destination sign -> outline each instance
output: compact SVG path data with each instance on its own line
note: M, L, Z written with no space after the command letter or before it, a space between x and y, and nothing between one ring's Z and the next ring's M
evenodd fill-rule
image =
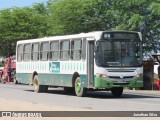
M102 35L102 39L139 39L138 34L139 33L122 32L104 32Z

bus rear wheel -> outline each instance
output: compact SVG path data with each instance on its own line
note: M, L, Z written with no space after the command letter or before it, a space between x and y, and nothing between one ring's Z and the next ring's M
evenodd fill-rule
M111 90L113 97L117 97L118 98L119 96L120 98L123 92L123 87L118 87L116 88L112 88Z
M48 90L48 86L44 85L40 85L39 83L39 79L37 75L35 75L34 78L33 83L34 91L38 93L45 92L49 91Z
M81 81L80 77L77 77L75 81L75 92L78 97L82 97L86 95L87 91L87 89L82 87L81 82Z
M15 79L13 79L14 84L18 84L18 81Z

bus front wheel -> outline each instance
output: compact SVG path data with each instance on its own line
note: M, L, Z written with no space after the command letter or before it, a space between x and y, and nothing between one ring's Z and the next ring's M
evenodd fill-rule
M47 92L48 90L48 86L44 85L40 85L39 83L39 79L37 75L35 75L34 78L33 83L34 91L38 93L43 92Z
M123 92L123 87L119 87L115 88L112 88L111 90L113 97L121 97L121 96Z
M82 87L81 82L81 81L80 77L77 77L75 81L75 92L78 97L82 97L86 95L87 91L87 89Z

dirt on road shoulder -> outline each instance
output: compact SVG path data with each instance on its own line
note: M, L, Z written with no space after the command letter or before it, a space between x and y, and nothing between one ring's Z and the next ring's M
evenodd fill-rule
M67 107L54 105L53 106L49 106L37 103L29 102L14 100L9 100L4 98L0 98L0 111L88 111L88 109L74 108ZM159 120L158 116L157 118L145 117L144 119L143 117L139 118L131 117L132 118L124 117L40 117L42 118L34 117L23 118L19 117L7 117L9 118L2 117L0 120L31 120Z
M8 100L4 98L0 98L0 111L85 111L87 110L88 112L88 109L74 108L69 107L57 106L58 105L49 106L37 103L32 102L28 102L15 100Z

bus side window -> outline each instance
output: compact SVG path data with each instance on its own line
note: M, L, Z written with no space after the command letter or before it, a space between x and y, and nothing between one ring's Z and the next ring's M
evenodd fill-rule
M69 60L70 54L70 41L68 40L63 40L65 41L61 41L60 44L60 59L63 60Z
M45 43L41 43L41 50L40 59L43 61L48 60L49 46L49 42L43 42Z
M23 45L22 44L18 46L17 51L17 61L22 61L23 59Z
M78 39L80 40L75 40L71 41L71 59L74 60L81 60L81 56L82 46L82 40Z
M32 54L31 52L32 56L32 60L34 61L38 61L39 59L39 43L34 43L32 46Z
M24 61L30 61L31 55L30 56L31 51L30 53L31 49L31 44L26 44L25 43L24 48L23 56L24 58L23 57Z
M54 41L50 43L50 60L55 60L55 61L59 59L59 41Z

